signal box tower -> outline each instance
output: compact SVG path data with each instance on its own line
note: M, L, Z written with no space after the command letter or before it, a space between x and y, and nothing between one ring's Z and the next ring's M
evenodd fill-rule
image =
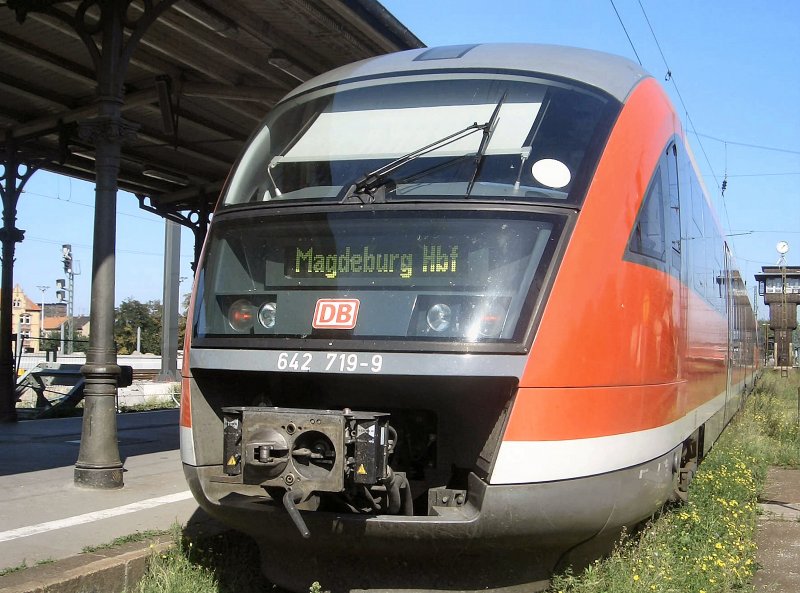
M759 285L759 293L769 307L770 313L770 327L773 331L775 336L775 361L776 367L786 368L792 366L794 362L794 352L792 346L792 333L798 326L797 307L800 302L800 267L789 267L784 265L784 255L788 250L788 245L781 241L778 245L778 252L782 255L778 266L762 266L762 273L754 275Z

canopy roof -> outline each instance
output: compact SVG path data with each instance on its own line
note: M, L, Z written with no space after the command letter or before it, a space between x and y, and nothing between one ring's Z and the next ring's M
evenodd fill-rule
M124 118L138 127L136 134L123 146L119 188L150 198L150 203L163 213L204 209L212 205L244 141L277 100L304 80L346 63L389 52L420 47L424 45L375 0L237 0L233 3L207 0L179 0L148 29L135 51L125 78ZM99 13L95 1L9 0L0 7L0 123L6 144L13 138L26 159L37 159L43 169L91 181L95 180L94 146L79 134L79 123L96 115L96 72L88 51L76 30L65 22L87 5L85 25L90 26ZM127 13L133 21L144 11L142 0L133 0Z

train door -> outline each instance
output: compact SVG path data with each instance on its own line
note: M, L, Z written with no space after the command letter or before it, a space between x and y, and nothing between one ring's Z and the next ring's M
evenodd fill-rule
M682 195L679 179L678 154L676 142L671 142L666 149L666 154L668 190L666 225L668 240L667 255L670 274L676 279L677 293L673 295L673 308L672 315L676 342L675 346L678 364L676 380L685 378L685 370L683 366L686 350L688 321L687 316L687 271L688 267L683 260L688 250L684 244L685 233L682 228L681 201L687 200Z
M727 319L727 342L726 365L726 391L725 414L724 422L726 425L736 410L731 410L733 397L734 397L732 384L733 376L733 363L734 359L733 344L732 338L735 327L735 314L733 298L731 271L732 259L731 253L727 243L724 243L724 280L723 285L726 317Z

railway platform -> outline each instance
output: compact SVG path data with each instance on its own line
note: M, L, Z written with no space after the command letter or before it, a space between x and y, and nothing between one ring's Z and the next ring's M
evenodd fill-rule
M73 482L73 472L78 453L82 417L27 421L0 426L0 489L4 494L0 509L0 569L35 565L72 557L91 547L107 544L117 538L144 531L169 529L176 522L184 525L208 520L199 510L186 485L179 458L178 409L118 415L118 434L120 454L124 464L124 488L117 490L89 490L76 487ZM5 590L3 580L10 577L0 577L0 590Z
M759 517L757 537L759 569L754 576L754 583L756 593L795 593L800 590L800 469L771 468L768 473L766 487L761 499L760 507L762 512Z

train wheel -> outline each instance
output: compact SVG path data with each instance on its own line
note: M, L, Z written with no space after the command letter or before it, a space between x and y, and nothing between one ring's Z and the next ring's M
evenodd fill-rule
M681 461L676 476L675 485L671 499L675 502L684 503L688 501L688 489L690 484L693 479L700 461L700 453L701 429L697 431L684 441L681 454Z

